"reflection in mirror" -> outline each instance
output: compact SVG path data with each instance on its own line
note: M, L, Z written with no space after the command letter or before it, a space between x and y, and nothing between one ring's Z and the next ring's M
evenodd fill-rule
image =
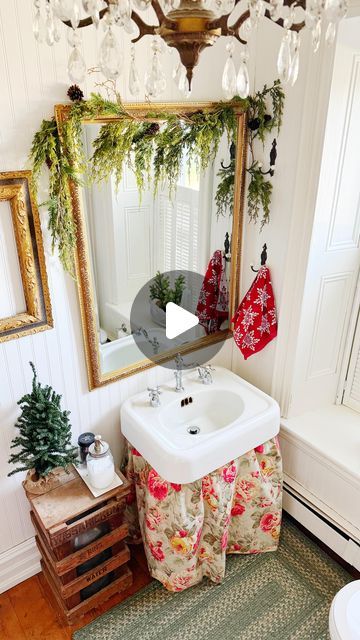
M230 164L229 142L224 134L215 160L205 172L199 172L196 166L184 156L175 194L170 194L166 184L162 184L155 195L150 184L140 196L131 166L124 166L122 179L119 185L115 185L115 178L84 188L83 198L92 285L93 289L101 374L108 374L143 360L145 355L150 358L207 335L222 332L229 327L230 240L233 222L232 211L227 210L224 215L218 215L215 200L219 168ZM165 306L171 301L199 317L199 325L172 340L166 339L165 326ZM100 124L83 124L86 152L91 156L93 140L99 135Z

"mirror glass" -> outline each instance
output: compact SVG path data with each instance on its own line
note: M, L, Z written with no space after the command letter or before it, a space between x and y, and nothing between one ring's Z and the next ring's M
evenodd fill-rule
M124 166L121 182L116 184L115 176L101 182L81 187L75 197L78 233L79 290L83 313L83 327L89 370L90 388L150 365L149 361L162 364L174 357L178 351L185 353L196 348L220 342L229 336L230 312L236 300L235 288L231 281L238 271L240 232L236 230L241 220L241 196L243 168L225 133L214 160L204 172L185 156L175 190L171 194L166 183L161 184L155 194L151 180L140 195L131 162ZM231 258L231 239L233 235L233 198L219 213L216 198L220 172L232 167L234 173L235 160L238 169L235 190L239 194L235 222L236 250ZM182 332L181 323L188 320L182 316L176 320L180 326L175 337L167 335L166 305L170 302L190 313L195 320L195 326ZM83 122L84 146L89 159L92 155L94 142L103 124Z

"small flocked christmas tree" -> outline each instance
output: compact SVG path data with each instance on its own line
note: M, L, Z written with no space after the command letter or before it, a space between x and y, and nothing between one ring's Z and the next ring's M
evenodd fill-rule
M33 373L32 392L22 397L18 403L23 411L15 425L21 433L12 440L11 448L19 448L18 452L10 456L9 463L21 465L10 472L9 476L21 471L35 469L35 479L44 478L56 467L65 468L70 464L75 462L77 455L77 449L71 445L71 427L68 416L70 412L61 410L61 396L55 393L51 386L42 386L37 380L37 376L34 364L30 362Z

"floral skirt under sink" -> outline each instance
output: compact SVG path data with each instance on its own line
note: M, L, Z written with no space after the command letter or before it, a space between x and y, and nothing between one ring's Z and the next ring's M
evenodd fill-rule
M128 445L128 455L125 473L132 485L125 514L129 525L130 541L137 542L143 540L150 573L171 591L180 591L201 581L204 576L216 583L220 583L225 573L226 553L244 554L275 551L279 541L281 521L282 485L282 465L278 439L274 438L197 481L182 485L170 483L161 478L157 473L135 449Z

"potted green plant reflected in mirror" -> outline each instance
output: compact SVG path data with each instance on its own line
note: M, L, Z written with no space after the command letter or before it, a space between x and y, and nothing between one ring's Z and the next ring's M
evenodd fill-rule
M185 287L185 277L180 274L175 280L173 289L170 285L170 279L168 275L162 274L158 271L155 276L153 282L150 286L150 309L151 315L154 321L161 326L166 327L166 306L168 302L172 302L177 305L181 304L183 294Z

